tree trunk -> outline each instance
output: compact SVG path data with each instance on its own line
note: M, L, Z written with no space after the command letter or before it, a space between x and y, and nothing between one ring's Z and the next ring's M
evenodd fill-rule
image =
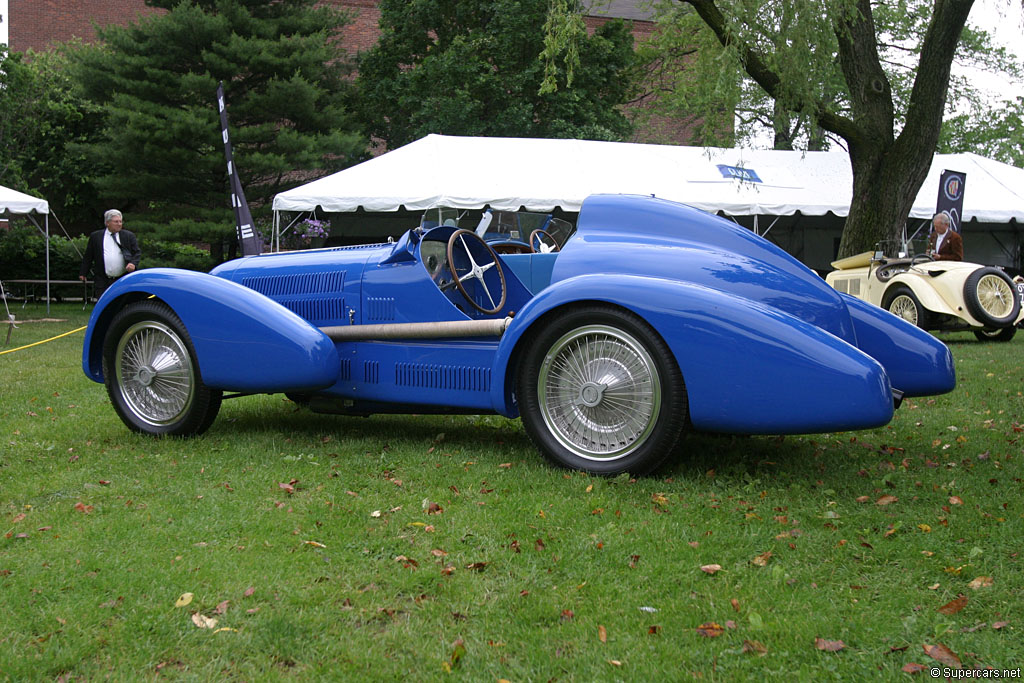
M854 5L835 28L839 46L839 60L850 98L850 117L835 114L826 99L785 103L795 111L811 112L821 128L848 141L853 178L851 205L840 246L839 258L874 249L879 241L899 238L919 189L930 168L940 132L953 56L974 0L935 0L931 20L921 47L920 58L902 132L895 137L895 113L890 85L880 62L870 0L851 0ZM741 41L714 0L680 0L691 5L724 45L735 46L748 75L777 101L785 95L782 79L755 45Z
M853 190L850 207L839 249L838 259L878 248L879 242L899 240L914 200L930 166L931 150L925 147L923 152L915 155L898 155L891 150L879 153L857 154L851 148L851 163L853 174Z

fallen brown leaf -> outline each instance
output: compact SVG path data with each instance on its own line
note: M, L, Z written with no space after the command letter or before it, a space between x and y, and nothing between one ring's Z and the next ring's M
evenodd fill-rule
M216 626L217 620L205 616L200 613L194 613L191 618L194 624L199 628L210 629Z
M967 596L961 596L938 608L939 612L946 615L952 615L957 613L965 607L968 601Z
M883 506L899 501L897 497L890 495L884 495L875 501L876 505Z
M744 640L742 648L742 653L749 654L755 654L759 656L763 656L767 653L767 649L763 644L758 641Z
M761 567L765 567L772 556L772 551L767 551L752 559L751 562L755 565Z
M835 640L837 641L823 639L819 637L815 639L815 647L820 650L831 652L837 652L842 650L846 647L842 640Z
M702 571L708 574L713 575L722 569L721 565L717 564L708 564L700 567L701 571Z
M974 590L990 587L993 585L994 581L992 577L984 576L980 576L972 580L968 585L968 587Z
M933 659L953 668L962 669L962 663L956 654L952 652L949 648L939 642L938 644L934 645L923 644L924 652Z
M722 626L714 622L708 622L697 627L696 631L698 635L709 637L716 637L720 636L725 632Z
M598 625L598 636L600 643L607 643L607 634L606 627L602 625Z
M901 670L906 673L913 674L919 673L929 668L921 664L911 662L904 665Z

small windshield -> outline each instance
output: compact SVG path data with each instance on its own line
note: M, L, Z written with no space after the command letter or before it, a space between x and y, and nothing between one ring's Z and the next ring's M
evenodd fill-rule
M928 245L928 239L926 235L905 242L901 240L883 240L878 242L876 246L876 252L880 252L885 258L913 258L914 256L926 253Z
M476 232L488 242L507 241L517 241L526 244L535 230L541 230L548 233L561 249L575 230L572 223L549 214L517 211L477 210L460 210L448 208L436 208L425 211L420 223L423 228L430 228L442 225L458 227Z

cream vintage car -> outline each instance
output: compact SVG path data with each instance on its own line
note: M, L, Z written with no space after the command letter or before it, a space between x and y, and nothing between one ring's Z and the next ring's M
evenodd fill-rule
M971 330L979 340L1010 341L1016 332L1016 324L1024 318L1022 289L1002 269L961 261L934 261L926 254L890 258L879 251L864 253L832 262L833 271L826 276L826 282L839 291L879 306L925 330Z

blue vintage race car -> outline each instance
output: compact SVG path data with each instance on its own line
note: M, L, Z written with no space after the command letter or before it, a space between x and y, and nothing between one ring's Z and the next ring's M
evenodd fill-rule
M156 435L195 435L211 426L225 394L282 393L318 412L348 414L458 412L520 416L537 449L558 465L601 473L649 472L673 453L679 436L687 430L751 434L803 433L868 428L888 423L901 397L940 394L955 388L950 350L932 336L884 310L836 291L794 258L744 228L686 206L650 197L595 195L583 204L576 231L559 245L533 253L497 253L478 231L443 225L413 228L393 243L252 256L225 263L208 274L172 269L144 269L118 280L95 305L84 343L83 366L88 377L105 385L116 412L130 429Z

